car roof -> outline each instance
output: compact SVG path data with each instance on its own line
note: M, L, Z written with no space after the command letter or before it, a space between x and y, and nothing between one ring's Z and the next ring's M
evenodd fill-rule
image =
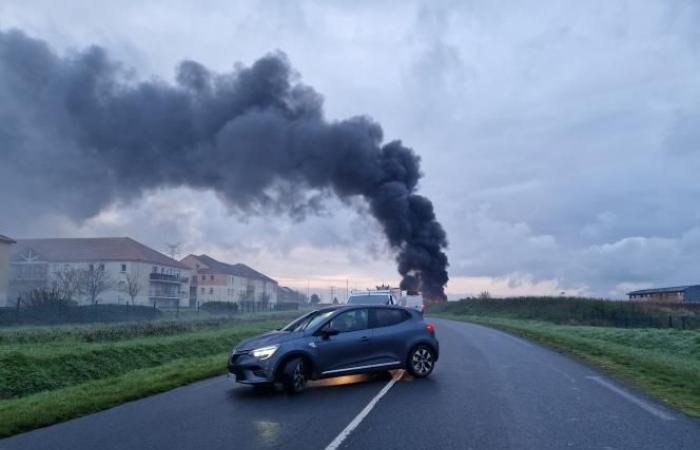
M365 304L352 304L350 305L346 304L343 305L336 305L320 308L314 311L324 312L329 311L346 310L362 308L369 308L373 309L382 308L387 308L403 310L411 310L399 305L387 305Z

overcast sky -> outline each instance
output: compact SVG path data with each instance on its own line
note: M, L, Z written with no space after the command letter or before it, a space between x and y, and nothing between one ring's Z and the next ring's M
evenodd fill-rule
M400 139L422 156L424 174L419 191L432 199L449 238L450 280L447 291L452 298L487 290L496 295L576 293L619 297L632 288L700 282L700 182L700 3L693 1L601 1L339 2L121 1L117 2L4 0L0 5L0 30L15 28L51 44L58 52L71 52L96 43L140 77L172 80L176 64L190 58L222 72L239 62L247 64L274 50L284 51L303 80L323 95L329 120L367 114L382 124L386 139ZM297 223L285 217L232 215L214 194L178 188L149 192L134 202L115 205L82 223L63 216L38 217L30 223L16 223L5 210L0 218L0 233L16 237L129 235L162 251L168 242L182 242L183 253L206 253L227 261L247 263L287 284L302 287L311 284L364 287L376 281L398 282L393 258L378 225L355 209L330 200L325 213Z

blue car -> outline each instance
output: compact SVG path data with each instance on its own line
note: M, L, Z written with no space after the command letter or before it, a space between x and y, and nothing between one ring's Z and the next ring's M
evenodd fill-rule
M427 377L432 371L439 356L439 343L435 335L435 327L424 320L422 314L415 310L395 306L373 305L344 305L316 310L302 316L281 329L273 331L242 341L233 349L228 362L229 372L238 382L253 385L269 385L280 382L287 392L296 393L305 389L308 380L343 375L398 369L404 369L417 378Z

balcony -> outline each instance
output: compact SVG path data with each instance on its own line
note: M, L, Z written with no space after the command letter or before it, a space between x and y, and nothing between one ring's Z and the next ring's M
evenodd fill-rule
M177 284L183 283L187 283L188 279L187 277L181 277L178 275L174 275L154 272L149 275L151 281L168 283Z

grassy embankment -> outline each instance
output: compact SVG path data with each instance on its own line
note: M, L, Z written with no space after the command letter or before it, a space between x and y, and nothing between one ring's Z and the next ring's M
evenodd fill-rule
M6 436L101 410L125 402L163 391L201 379L225 373L226 358L233 345L242 339L280 326L297 316L299 312L261 315L246 319L216 319L199 321L127 323L106 325L17 328L0 329L0 436Z
M466 300L435 310L431 315L486 325L531 339L559 351L573 355L603 370L660 400L692 416L700 418L700 330L686 330L675 328L694 324L700 311L693 307L661 305L636 305L580 299L532 299ZM626 328L616 325L631 323L646 324L646 327ZM620 318L627 316L627 321Z

